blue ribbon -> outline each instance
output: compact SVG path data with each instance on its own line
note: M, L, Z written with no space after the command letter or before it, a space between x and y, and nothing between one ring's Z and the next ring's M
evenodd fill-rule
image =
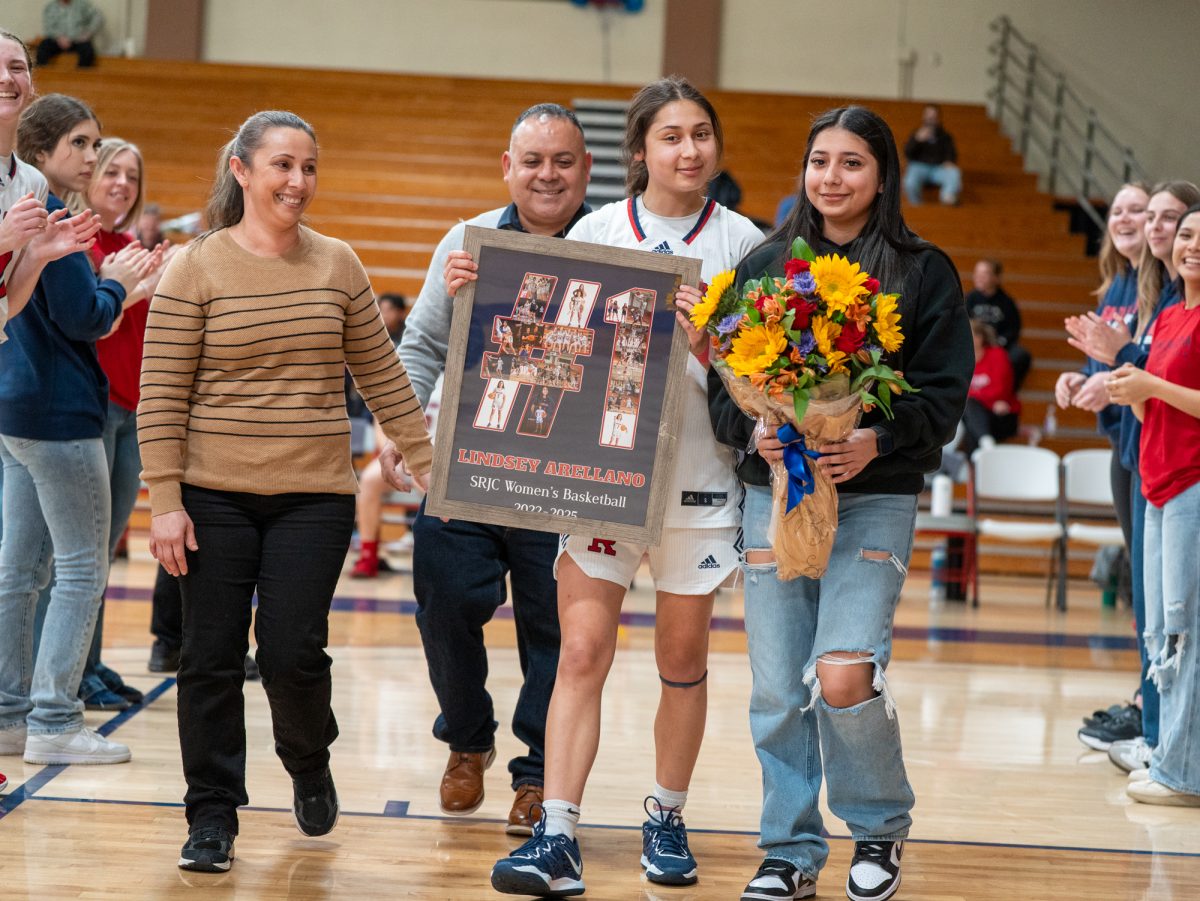
M788 474L788 496L786 513L790 513L807 496L813 493L815 486L815 477L808 461L820 459L820 452L807 448L804 436L799 433L792 424L784 424L777 429L777 437L784 446L783 453L783 461Z

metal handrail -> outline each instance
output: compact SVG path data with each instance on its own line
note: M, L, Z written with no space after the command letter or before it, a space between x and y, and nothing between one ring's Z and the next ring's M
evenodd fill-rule
M1050 194L1072 193L1084 212L1099 228L1104 229L1104 221L1094 198L1112 196L1124 182L1147 178L1131 147L1121 142L1100 120L1097 111L1078 96L1063 73L1050 67L1041 56L1038 47L1018 32L1007 16L1000 16L989 25L999 36L988 48L996 62L987 71L996 81L988 93L990 115L1014 141L1028 166L1042 175Z

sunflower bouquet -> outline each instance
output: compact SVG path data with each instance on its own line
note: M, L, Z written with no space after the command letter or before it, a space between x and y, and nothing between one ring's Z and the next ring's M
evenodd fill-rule
M778 437L785 445L783 460L771 464L774 504L769 534L781 579L821 576L827 565L837 527L837 492L820 468L810 465L820 454L811 448L845 439L856 426L862 410L877 407L890 419L892 396L914 389L884 359L903 345L897 294L883 293L877 280L841 255L816 256L804 239L796 238L783 277L771 276L750 279L738 287L732 272L718 274L690 315L694 326L711 334L714 364L736 404L763 427L779 426Z

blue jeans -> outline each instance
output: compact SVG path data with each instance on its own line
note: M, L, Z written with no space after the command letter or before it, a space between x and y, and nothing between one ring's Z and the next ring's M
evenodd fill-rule
M1159 740L1150 761L1151 778L1177 791L1200 794L1200 663L1195 643L1200 634L1200 556L1196 552L1196 537L1200 532L1200 482L1169 500L1162 508L1146 503L1144 550L1146 622L1145 640L1150 660L1149 675L1159 689Z
M909 161L906 165L903 181L905 193L911 205L919 205L922 201L922 189L930 183L940 188L939 199L944 204L955 204L961 192L962 177L960 169L954 165L938 165Z
M108 569L110 502L103 444L99 438L64 441L48 441L0 436L0 455L5 469L3 513L6 529L0 552L0 707L0 729L16 728L25 722L31 734L68 732L81 728L83 706L76 695ZM58 577L46 613L35 666L34 659L34 623L38 592L48 583L52 559Z
M764 796L759 845L771 857L789 861L814 879L829 856L818 805L823 769L830 810L846 822L856 840L897 840L908 835L914 796L906 775L895 708L883 674L891 655L893 619L911 555L917 498L907 495L860 495L844 493L839 496L838 529L828 569L820 581L801 577L784 583L777 579L775 563L745 563L745 619L752 675L750 725L763 774ZM849 708L833 708L822 699L815 665L823 654L838 651L865 652L864 662L874 663L875 698ZM766 538L771 505L769 488L747 486L743 525L746 555L770 546ZM879 560L868 552L883 552Z
M105 427L101 437L106 457L111 500L109 555L111 561L134 508L140 486L141 461L138 443L135 412L110 402ZM103 638L104 603L102 599L78 694L85 702L99 691L119 689L123 684L121 677L102 663L100 657ZM44 618L54 584L53 573L51 582L40 592L34 642L35 652L39 644Z
M552 572L559 539L556 534L453 520L447 523L425 514L423 506L414 523L413 580L418 607L416 620L422 639L430 677L441 711L433 727L434 736L458 752L483 752L493 747L497 725L492 699L487 690L488 661L482 629L506 599L505 575L511 576L518 651L524 681L513 714L512 726L514 735L529 751L510 760L511 785L543 784L546 717L557 671L560 637L557 610L557 586Z
M1130 544L1131 581L1132 603L1136 625L1141 668L1140 688L1142 704L1142 730L1145 741L1151 747L1157 746L1159 734L1159 699L1157 686L1148 676L1150 660L1145 637L1146 627L1146 598L1144 582L1143 548L1147 502L1142 493L1140 476L1134 471L1131 482L1131 511L1132 539Z

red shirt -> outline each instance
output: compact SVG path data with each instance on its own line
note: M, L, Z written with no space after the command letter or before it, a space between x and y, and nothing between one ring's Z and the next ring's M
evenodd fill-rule
M1005 349L997 346L985 349L983 356L976 364L968 395L984 405L990 411L996 402L1003 401L1008 404L1012 413L1017 414L1021 411L1020 402L1013 389L1014 377L1010 360Z
M1200 481L1200 420L1160 400L1152 398L1146 401L1140 448L1140 471L1143 482L1143 495L1158 508ZM1188 310L1183 303L1165 309L1156 320L1146 371L1165 380L1188 388L1200 390L1200 307Z
M120 326L114 334L97 342L97 351L101 367L109 379L109 400L127 410L136 410L140 396L139 387L144 337L147 323L149 304L145 299L125 310ZM90 252L95 265L98 269L104 258L133 242L133 234L126 232L117 233L101 230Z

